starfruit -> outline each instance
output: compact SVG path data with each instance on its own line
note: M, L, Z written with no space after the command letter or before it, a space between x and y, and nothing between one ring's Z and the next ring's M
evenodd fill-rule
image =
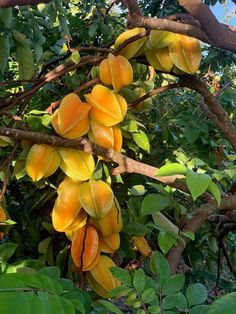
M133 236L132 239L137 249L142 255L146 256L150 256L152 252L152 250L149 245L146 239L144 238L146 237L140 236Z
M97 231L94 226L90 225L86 226L88 227L84 226L82 228L78 229L74 236L72 241L71 252L72 259L74 263L79 269L83 271L87 271L93 268L94 268L98 261L100 255L99 246L99 239Z
M84 210L83 207L79 212L78 214L74 220L71 225L69 225L67 229L66 228L65 233L68 239L72 241L73 238L78 229L79 229L86 225L87 221L87 214Z
M0 147L5 147L11 144L11 141L9 137L4 136L0 135Z
M4 206L0 205L0 223L3 222L5 222L9 217L7 211L2 207ZM4 236L4 232L0 232L0 239L1 241Z
M199 41L195 38L187 36L180 34L178 34L175 41L170 44L169 46L169 50L170 56L173 62L176 66L176 67L185 72L191 74L195 73L198 69L200 65L201 59L201 49Z
M151 30L149 37L150 46L153 48L163 48L169 46L176 38L176 34L168 31L158 30Z
M79 198L79 191L80 183L76 182L70 178L66 178L58 187L58 196L52 211L52 220L53 226L57 231L62 232L69 228L74 222L79 213L82 208Z
M95 221L96 227L101 231L102 235L106 237L113 233L118 233L122 230L123 226L122 216L121 215L121 211L119 207L119 205L116 199L115 200L110 210L106 216L100 219ZM91 222L93 223L93 219Z
M58 148L48 145L44 144L34 144L30 150L26 160L26 170L27 174L31 177L33 181L37 181L43 178L49 177L51 175L57 170L60 165L61 161L61 157L59 153Z
M91 119L102 125L109 127L119 123L123 120L126 114L127 110L127 104L125 99L120 95L115 93L106 87L99 84L95 86L90 94L84 95L87 101L92 107L90 111L90 115Z
M91 216L96 219L100 219L107 215L110 210L111 210L113 203L114 199L114 195L112 190L108 184L101 180L95 180L91 179L87 182L82 183L80 187L79 192L80 201L85 211Z
M163 47L165 48L155 49L150 49L146 48L145 51L146 56L149 63L156 69L160 71L169 72L172 68L174 64L171 57L170 56L168 47Z
M74 149L68 148L60 148L60 152L62 159L60 167L65 174L69 177L75 180L80 181L85 181L89 179L94 171L95 165L94 159L92 155L83 151L79 151Z
M133 70L131 65L129 61L124 57L120 55L116 56L112 55L114 54L109 53L108 58L104 59L100 64L99 68L99 72L100 78L103 83L107 85L112 85L115 92L118 92L122 87L130 85L133 81Z
M91 127L89 131L88 135L91 141L98 145L102 146L106 148L111 148L116 151L120 152L122 147L122 134L119 126L117 125L110 127L106 127L100 124L95 121L91 121Z
M141 38L140 38L129 44L121 50L120 54L128 59L141 55L143 53L143 49L145 42L147 38L145 37ZM123 42L132 37L141 33L145 32L145 28L134 28L126 31L119 35L116 40L114 46L116 48L122 44Z
M101 255L96 266L87 273L87 278L90 285L93 290L99 295L103 297L108 297L108 293L113 289L121 285L120 281L113 276L110 270L111 267L115 267L116 265L115 264L109 257Z
M112 253L118 249L120 245L120 238L119 233L113 233L106 237L101 234L99 236L99 248L101 252L108 253Z
M52 124L56 132L63 137L70 139L78 138L82 136L88 132L90 126L89 121L89 116L88 116L91 106L87 103L83 103L77 95L72 92L63 98L59 108L54 113L52 117Z

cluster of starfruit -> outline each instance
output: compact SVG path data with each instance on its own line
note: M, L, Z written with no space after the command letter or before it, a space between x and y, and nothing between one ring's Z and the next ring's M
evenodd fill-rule
M201 49L199 41L195 38L166 31L156 30L151 30L149 36L137 39L137 40L129 44L121 50L120 54L124 56L128 59L144 54L145 54L148 61L154 68L162 72L168 72L172 71L179 74L184 73L193 74L198 70L201 60ZM124 41L134 36L145 32L145 28L133 28L135 29L128 30L123 33L116 39L115 48L119 47Z
M29 151L26 161L26 172L34 182L51 175L60 167L66 176L57 189L58 196L55 202L52 212L52 222L56 231L64 232L71 241L71 257L78 270L86 272L88 280L92 288L100 295L106 297L109 291L121 284L112 274L109 268L115 265L111 259L101 253L114 253L120 247L120 238L119 234L123 226L120 208L111 188L105 181L92 179L92 175L95 168L95 161L92 154L70 148L61 148L44 144L34 144ZM91 93L83 95L86 102L82 101L78 95L71 93L63 98L58 109L52 114L52 125L56 133L65 139L77 139L85 135L96 144L120 152L122 147L122 136L119 124L125 117L127 110L126 100L118 93L122 87L129 85L133 82L133 72L131 64L125 57L109 54L107 58L102 61L99 67L100 79L104 85L99 84L94 86ZM105 86L110 85L112 89Z

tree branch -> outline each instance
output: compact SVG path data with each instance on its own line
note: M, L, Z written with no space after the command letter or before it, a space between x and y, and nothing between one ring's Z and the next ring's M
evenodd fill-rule
M208 202L208 203L201 205L195 212L193 216L186 225L182 231L185 232L190 231L194 233L198 232L197 231L204 223L212 213L216 210L217 206L212 202ZM181 256L185 247L182 243L179 243L179 244L171 249L168 256L168 260L170 265L171 271L174 274L180 261ZM223 211L236 209L236 197L235 195L233 196L227 196L223 198L222 198L220 206L218 209L219 210ZM188 243L189 239L186 238L185 242Z
M208 44L235 52L236 52L236 31L226 27L222 24L217 21L217 20L211 12L210 9L199 0L190 1L188 0L179 0L179 2L200 24L200 28L196 23L192 23L192 20L188 21L186 18L185 23L180 23L172 20L169 17L160 19L160 18L143 17L137 7L137 1L133 0L123 0L122 3L127 7L129 11L128 20L129 25L133 27L143 27L147 29L156 29L169 31L186 35L194 37Z
M48 3L52 1L53 0L1 0L0 3L0 8L12 7L17 6L34 5L36 5L40 3Z

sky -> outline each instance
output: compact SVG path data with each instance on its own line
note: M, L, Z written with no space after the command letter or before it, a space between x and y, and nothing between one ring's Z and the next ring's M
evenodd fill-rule
M217 2L217 3L215 6L211 7L212 11L220 22L231 25L235 27L236 27L236 4L229 0L227 0L225 5L221 5L221 4Z

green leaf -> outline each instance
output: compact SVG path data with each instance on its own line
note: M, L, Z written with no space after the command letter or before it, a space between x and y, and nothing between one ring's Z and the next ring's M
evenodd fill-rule
M190 310L189 314L207 314L209 313L208 310L209 309L211 308L207 305L199 305L194 307ZM226 313L228 314L228 312L220 312L222 313ZM214 314L216 314L215 311Z
M143 196L141 195L145 194L146 191L144 186L142 185L134 185L130 190L131 194L137 196Z
M55 295L47 294L49 293L39 291L38 294L38 296L44 307L44 311L41 313L49 314L54 313L61 314L65 314L61 301L60 297L59 297ZM71 312L70 314L72 314Z
M15 314L17 311L17 314L30 314L30 304L28 300L27 299L26 294L23 293L18 291L13 291L15 292L0 292L0 313L9 314Z
M208 311L207 314L223 314L221 313L230 314L235 314L236 304L236 292L232 292L232 293L227 294L219 298L211 305L210 306Z
M149 153L150 153L150 145L149 140L146 134L146 133L141 130L140 130L136 133L132 133L133 138L136 144L141 148Z
M25 35L22 34L15 30L12 30L12 35L15 42L16 48L16 55L19 66L19 78L24 80L28 80L31 79L34 74L34 61L33 54L30 48L30 46L28 40Z
M148 229L144 224L136 222L126 222L123 227L123 231L129 234L130 235L138 235L145 236L148 231Z
M184 231L186 232L181 232L182 235L192 240L193 242L195 239L195 234L191 231Z
M0 245L0 263L4 263L7 262L8 259L14 254L17 247L17 244L11 243L5 243Z
M183 165L178 163L171 163L163 166L156 171L156 175L159 176L168 176L181 174L185 175L187 170L186 166Z
M144 216L158 212L162 210L170 205L170 198L167 197L159 194L148 194L144 199L142 203L141 210L141 215Z
M168 295L173 294L177 292L181 289L183 288L185 280L185 276L182 274L176 274L178 275L174 275L168 278L163 285L162 290L163 295Z
M0 8L0 20L2 21L6 28L10 28L12 21L12 8L10 7L8 8Z
M144 291L146 283L146 276L144 271L141 268L137 270L136 269L133 280L133 285L137 291L141 293L142 292Z
M30 313L38 314L42 314L44 310L44 307L41 301L38 297L34 292L26 292L28 293L24 295L27 296L27 299L29 303L30 307Z
M187 171L186 180L187 185L193 198L193 200L196 200L196 198L205 192L208 187L211 180L211 178L209 175L202 173L198 173L191 171L193 170L188 169Z
M153 220L156 226L162 230L178 235L179 234L179 230L177 226L175 225L160 212L159 212L152 214Z
M148 309L148 313L151 314L157 314L161 313L161 307L158 305L151 305L153 306L149 306Z
M177 236L175 234L164 231L160 231L158 235L158 243L163 253L167 253L177 241Z
M114 298L119 297L117 298L127 296L129 294L133 291L134 291L133 289L129 288L126 287L128 286L119 286L115 288L110 292L109 293L109 297L110 297Z
M197 283L192 285L187 288L186 295L188 302L190 306L195 305L201 304L202 303L206 301L207 297L207 292L205 286L199 283Z
M180 300L180 298L179 294L170 294L163 298L162 303L162 307L165 311L166 310L172 309L177 307Z
M0 35L0 69L2 73L3 74L7 66L9 54L10 52L9 37L6 35Z
M119 267L114 267L110 268L110 270L115 277L123 283L131 287L132 287L132 279L128 271Z
M73 51L75 52L72 52L71 56L71 60L76 64L78 64L79 63L81 58L79 52L77 51Z
M156 299L157 299L157 295L155 290L154 288L150 288L146 290L145 290L142 295L142 299L144 303L146 303L151 304L155 298Z
M156 251L152 253L150 261L150 268L153 273L159 277L160 285L164 285L163 284L170 275L170 269L168 261L167 261L161 253Z
M118 314L122 314L123 312L114 304L108 301L104 300L99 300L98 303L99 303L104 307L110 311L112 313Z
M94 23L90 25L89 28L89 32L88 33L91 38L93 38L95 35L98 29L98 25L99 26L97 23Z
M0 147L5 147L11 144L11 139L9 137L5 136L2 136L1 134L0 139Z
M221 200L221 194L220 190L216 184L212 181L211 181L208 186L207 190L212 194L218 205L219 206L220 206Z
M129 132L137 132L138 130L137 122L134 120L127 119L129 120L124 120L121 125L121 128L126 131ZM122 91L124 91L123 89Z

